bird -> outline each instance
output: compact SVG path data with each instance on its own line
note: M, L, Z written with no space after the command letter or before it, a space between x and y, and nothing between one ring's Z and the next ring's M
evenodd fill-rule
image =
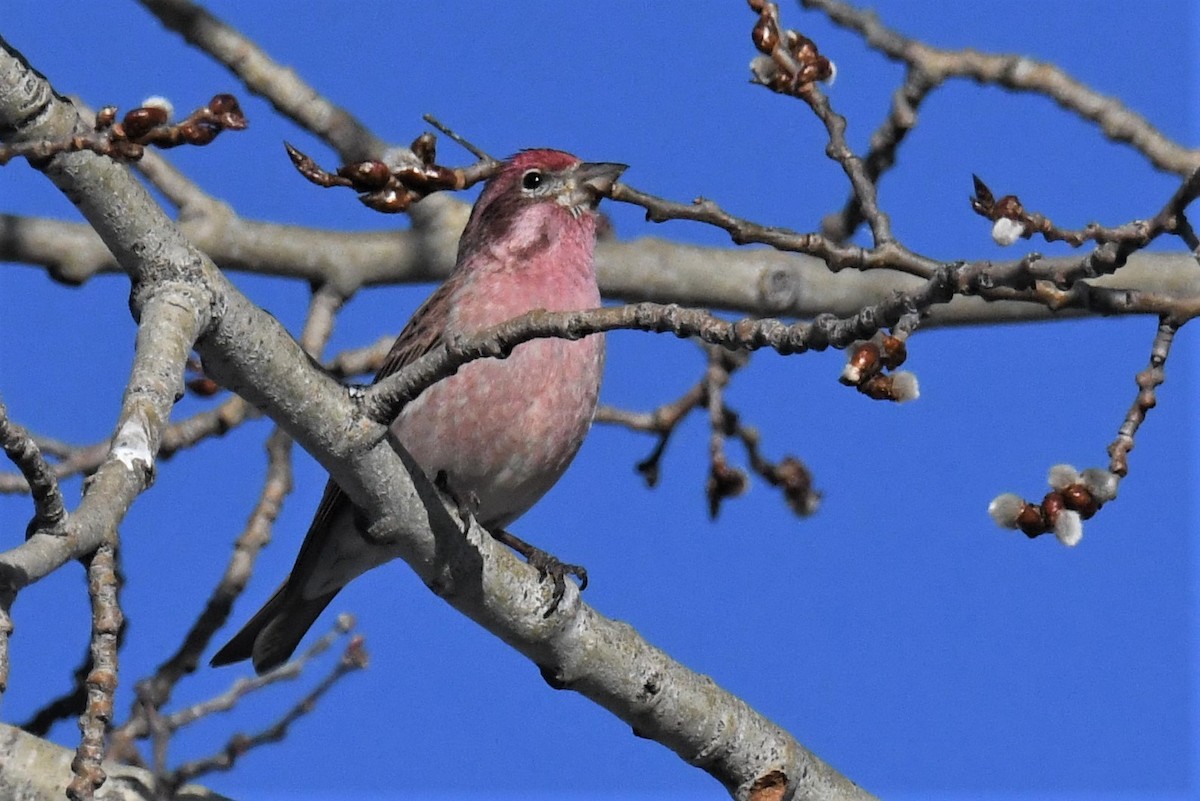
M496 536L529 557L544 554L502 530L527 511L559 480L578 451L595 415L604 361L604 335L595 334L576 340L543 337L517 345L507 358L473 360L408 403L391 425L393 433L425 473L458 500L469 499L471 515ZM459 242L455 266L443 284L420 306L396 339L374 380L378 382L455 336L474 333L536 309L567 311L595 308L601 303L593 261L600 202L628 165L608 162L583 162L566 151L529 148L502 162L476 200ZM351 579L399 555L395 549L367 540L357 526L358 515L345 493L330 479L289 576L267 602L210 661L214 667L250 659L259 675L283 664L330 601ZM549 556L550 565L576 571ZM554 577L561 596L562 572Z

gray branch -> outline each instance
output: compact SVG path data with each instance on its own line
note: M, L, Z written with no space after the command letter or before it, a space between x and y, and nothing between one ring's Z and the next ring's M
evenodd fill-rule
M887 270L832 272L817 258L765 249L733 249L685 245L653 237L631 241L602 243L596 253L602 293L609 299L631 302L653 301L763 315L808 318L825 311L845 317L892 294L919 286L921 279ZM456 241L466 217L467 205L449 198L432 197L422 203L442 202L440 212L412 230L365 233L347 233L243 220L226 207L222 214L187 219L178 226L191 242L225 270L282 276L333 287L345 297L367 286L442 280L454 264ZM14 215L0 215L0 259L40 266L64 283L80 284L99 273L120 272L119 266L89 225ZM1182 253L1137 252L1117 276L1107 276L1095 282L1100 287L1131 287L1175 298L1194 297L1200 292L1200 278L1193 258ZM1040 304L986 301L960 297L937 309L922 327L1048 320L1056 316ZM1041 261L1043 267L1065 266L1069 257Z
M66 798L66 789L73 775L71 767L74 751L26 733L16 727L0 722L0 797L28 801L59 801ZM232 801L226 797L196 785L186 785L165 799L156 791L153 776L149 771L104 761L101 766L109 778L96 795L98 801Z

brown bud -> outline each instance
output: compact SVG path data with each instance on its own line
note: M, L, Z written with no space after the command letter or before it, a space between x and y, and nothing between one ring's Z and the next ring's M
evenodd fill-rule
M1083 519L1089 519L1099 510L1099 504L1090 491L1081 484L1072 484L1061 490L1065 508L1078 512Z
M220 115L236 113L241 115L240 105L234 95L222 93L214 96L208 103L207 107L213 114Z
M434 164L436 160L436 138L431 132L424 132L414 140L411 146L411 149L423 165L429 166Z
M995 204L991 215L993 219L1000 217L1016 220L1023 220L1025 217L1025 211L1021 202L1015 195L1006 195L998 200Z
M196 396L203 397L210 397L222 391L220 385L211 379L205 376L187 379L186 385L187 389Z
M995 203L994 195L988 186L978 176L973 174L972 176L975 195L972 199L972 205L978 213L988 216Z
M894 369L903 364L907 357L906 344L904 340L889 334L886 334L881 337L881 354L884 366L889 369Z
M245 130L248 126L248 122L236 97L230 94L218 94L210 100L207 109L221 128L231 130Z
M163 108L156 106L147 106L134 109L127 113L121 122L125 135L130 139L135 141L141 139L155 127L165 124L168 119L167 111Z
M875 374L860 382L857 388L863 394L875 400L886 400L893 401L897 399L893 387L893 376L884 374Z
M1016 526L1029 537L1035 537L1046 532L1048 528L1042 514L1042 510L1037 506L1027 502L1016 518Z
M761 13L763 10L766 4L764 0L748 0L748 3L751 9L752 10L757 13Z
M820 502L821 494L813 489L811 474L805 465L798 459L792 456L786 456L776 467L771 478L782 488L785 499L791 509L799 516L809 516L815 512Z
M859 344L848 357L846 366L839 378L840 382L848 386L854 386L859 385L879 372L881 359L880 349L874 342L866 341Z
M108 694L115 692L118 682L116 674L111 670L98 668L92 670L87 676L87 684L103 691Z
M1049 527L1053 527L1057 521L1059 514L1066 508L1063 496L1058 491L1047 493L1042 502L1041 509L1044 517Z
M374 210L386 213L399 213L405 211L419 197L406 190L400 191L390 188L385 188L376 192L360 195L359 200L365 205Z
M365 638L360 634L356 634L349 642L342 656L342 661L344 665L351 668L362 669L367 667L369 663L369 657L365 647Z
M94 129L98 131L111 127L116 118L117 110L117 106L105 106L97 112L95 120Z
M200 146L206 145L213 141L222 129L208 121L197 121L193 123L185 123L179 127L179 132L183 141L190 144Z
M111 144L110 148L107 152L109 156L117 160L132 161L136 161L140 159L144 153L144 149L141 145L125 139L115 139Z
M710 516L716 518L720 504L723 499L739 495L745 491L748 483L746 474L742 471L731 467L722 460L714 458L711 464L710 473L706 485L706 494L709 501Z
M777 47L779 40L777 31L771 19L767 15L762 15L752 30L752 40L757 49L761 52L768 55Z
M337 174L351 180L355 188L365 191L377 191L386 187L391 178L391 172L388 166L380 161L365 161L344 165L338 168Z

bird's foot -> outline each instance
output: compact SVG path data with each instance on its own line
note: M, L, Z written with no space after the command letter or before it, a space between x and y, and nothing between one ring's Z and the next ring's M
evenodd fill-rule
M476 518L479 505L479 498L474 492L460 493L453 487L445 470L439 470L435 475L433 483L438 490L451 498L456 505L456 509L462 528L462 533L466 534L470 530L471 521Z
M541 579L551 578L554 583L551 602L542 617L547 618L556 611L565 592L566 576L573 575L578 579L580 593L586 588L588 582L587 571L583 566L563 562L551 554L532 545L501 528L490 532L494 539L511 548L524 557L529 564L537 569Z

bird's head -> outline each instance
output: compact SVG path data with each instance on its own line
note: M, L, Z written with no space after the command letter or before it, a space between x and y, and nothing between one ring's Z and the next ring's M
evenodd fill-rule
M500 170L489 179L474 207L463 236L464 246L471 247L487 242L494 243L508 241L521 248L532 237L542 239L576 231L588 239L594 238L596 208L601 198L608 193L627 165L615 163L584 163L571 154L551 149L532 149L522 151L504 162Z
M505 162L501 170L488 183L480 200L481 205L498 198L506 198L518 203L531 204L551 201L576 218L594 210L602 197L610 190L627 165L615 163L585 163L569 153L550 149L531 149L522 151Z

